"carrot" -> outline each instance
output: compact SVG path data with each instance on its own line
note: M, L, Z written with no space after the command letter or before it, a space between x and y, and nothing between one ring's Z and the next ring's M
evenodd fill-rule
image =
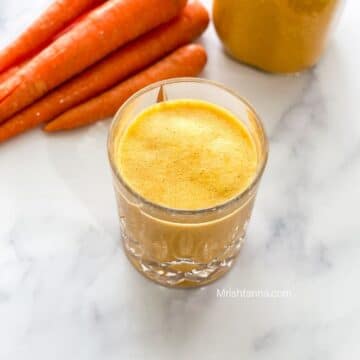
M91 11L85 18L56 40L28 63L22 69L0 86L0 122L4 120L42 96L55 87L96 62L117 48L144 33L176 16L185 5L187 0L108 0L107 2Z
M109 88L133 73L144 68L171 51L191 41L200 35L207 26L209 19L206 9L198 2L192 2L187 5L180 16L139 38L110 55L105 59L58 88L51 93L13 117L0 126L0 143L40 124L52 120L54 117Z
M44 130L48 132L54 132L64 130L69 130L87 125L114 115L119 107L133 94L145 86L157 81L174 77L193 76L199 74L205 65L207 56L203 46L193 44L182 47L172 53L165 58L115 87L100 95L64 113L45 126Z
M5 71L2 73L0 73L0 83L5 81L15 74L20 68L21 67L16 65L9 68Z
M33 23L12 43L0 52L0 73L16 65L18 65L25 59L41 49L60 31L81 14L101 2L98 0L56 0L44 11L37 20Z

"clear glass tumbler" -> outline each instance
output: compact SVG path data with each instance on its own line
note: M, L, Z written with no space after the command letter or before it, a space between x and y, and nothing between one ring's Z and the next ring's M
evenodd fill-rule
M267 161L268 151L268 141L262 124L252 105L232 91L219 84L207 80L194 78L177 78L153 84L136 93L120 108L113 121L109 132L108 145L108 153L114 179L114 185L120 220L122 238L126 254L137 270L148 278L162 285L173 287L192 287L201 286L217 279L227 272L233 265L243 242L253 206L258 186ZM114 160L118 144L117 140L140 112L157 102L159 91L162 86L169 100L184 99L194 99L206 101L227 109L247 127L256 145L258 160L257 171L252 182L247 189L225 203L212 208L191 211L167 208L151 202L134 192L122 178Z

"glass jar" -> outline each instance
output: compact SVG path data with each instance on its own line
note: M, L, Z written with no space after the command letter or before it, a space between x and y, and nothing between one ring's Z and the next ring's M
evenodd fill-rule
M250 218L259 182L265 167L268 151L268 142L261 121L252 107L243 99L231 91L216 83L201 79L183 78L164 81L152 85L142 90L133 96L123 105L115 116L109 133L108 148L109 159L112 169L125 253L138 271L155 282L172 287L192 287L204 285L215 280L227 272L233 265L244 239L246 228ZM252 182L247 189L234 198L223 204L210 208L198 210L181 210L168 208L151 202L133 191L124 181L114 159L120 137L140 112L158 101L159 89L164 89L169 100L184 99L193 99L206 101L225 108L247 127L255 143L258 157L257 171Z
M233 57L240 61L269 72L284 73L297 72L316 64L322 54L336 19L338 17L343 0L214 0L213 7L213 16L216 30L226 49Z

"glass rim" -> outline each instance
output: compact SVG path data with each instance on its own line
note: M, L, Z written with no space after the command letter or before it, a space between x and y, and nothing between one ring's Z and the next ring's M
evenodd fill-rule
M107 146L108 156L111 168L117 179L131 195L141 202L154 209L170 213L176 215L196 215L220 211L229 207L233 204L245 198L255 187L261 178L268 160L269 146L268 138L262 120L252 105L245 98L241 96L235 91L218 82L202 78L188 77L177 77L153 83L143 88L135 93L122 104L114 116L108 131ZM158 204L145 198L130 187L122 177L116 166L111 149L112 141L111 137L117 124L120 120L123 112L133 101L149 91L171 84L182 83L192 83L200 83L210 85L218 88L228 93L236 98L252 111L254 115L255 121L261 132L264 140L264 154L253 179L245 189L235 196L224 202L214 206L210 207L192 210L181 209L173 208Z

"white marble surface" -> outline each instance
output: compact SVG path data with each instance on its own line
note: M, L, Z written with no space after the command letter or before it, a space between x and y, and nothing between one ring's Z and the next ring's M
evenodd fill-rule
M235 268L226 278L203 289L191 291L170 290L157 286L141 277L128 263L120 247L117 218L105 148L108 121L75 133L51 137L35 131L0 147L0 360L34 360L197 359L358 360L360 355L360 225L359 214L360 192L360 53L359 0L349 0L337 32L321 64L314 69L297 76L274 76L261 73L233 62L224 55L212 28L208 30L203 40L209 52L209 64L204 76L224 83L236 89L253 103L263 118L271 140L271 155L245 245ZM46 4L49 0L0 0L0 47L11 40ZM217 289L285 289L291 291L291 297L279 299L257 298L217 298Z

